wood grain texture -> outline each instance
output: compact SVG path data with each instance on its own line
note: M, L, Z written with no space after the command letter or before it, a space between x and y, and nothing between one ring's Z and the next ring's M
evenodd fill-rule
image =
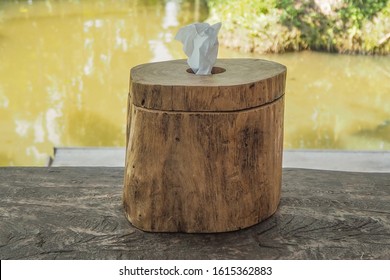
M143 230L157 232L218 232L231 231L251 226L273 214L279 203L282 165L284 91L286 68L278 63L256 59L227 59L218 61L217 66L227 70L221 73L207 76L197 76L186 71L187 63L183 60L144 64L131 70L127 136L126 167L124 187L124 203L127 216L132 224Z
M286 67L274 62L258 59L218 59L216 65L227 70L223 73L207 76L195 75L187 72L188 66L186 60L176 60L144 64L132 68L130 76L130 98L135 106L150 109L168 111L194 111L198 112L231 111L241 110L260 106L274 101L284 94L286 75Z
M226 233L208 234L160 233L147 233L137 229L130 225L124 215L122 206L123 168L12 168L0 168L0 259L390 259L390 173L360 173L289 169L283 170L282 196L280 206L275 214L263 222L247 229Z
M129 145L127 151L124 197L125 209L131 222L139 228L148 231L171 232L219 232L235 230L253 225L273 214L279 204L281 180L283 133L283 99L271 104L243 112L218 114L206 113L170 113L155 111L147 111L134 106L132 120Z

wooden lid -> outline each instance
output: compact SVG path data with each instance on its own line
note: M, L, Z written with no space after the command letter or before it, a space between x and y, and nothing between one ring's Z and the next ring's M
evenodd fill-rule
M219 59L213 69L216 74L205 76L192 74L185 59L138 65L130 70L130 88L132 101L134 105L148 109L168 111L188 111L213 112L236 111L261 106L272 102L283 96L285 88L286 72L286 67L278 63L259 59Z

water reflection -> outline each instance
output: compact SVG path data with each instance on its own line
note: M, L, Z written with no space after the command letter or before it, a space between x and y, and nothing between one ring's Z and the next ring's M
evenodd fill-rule
M181 56L180 46L175 47L172 41L178 26L186 24L193 20L193 16L184 14L193 14L193 1L121 1L30 1L24 2L4 1L0 2L0 62L0 108L1 112L0 125L2 131L0 141L0 165L44 165L54 146L124 146L125 117L129 70L132 66L150 61L170 59Z
M286 95L285 130L285 148L317 149L376 150L390 150L389 131L387 124L390 119L390 80L388 75L390 68L390 56L383 57L361 56L353 56L307 52L300 53L289 53L281 55L267 55L262 57L287 65L288 69ZM225 55L235 55L232 53L225 53Z
M0 1L0 165L44 165L54 146L124 146L129 68L145 62L180 58L184 57L180 43L172 40L179 27L194 21L198 16L200 21L206 17L204 1L154 0L145 1L123 0L119 1L28 1L22 2ZM297 54L273 55L260 57L281 62L288 66L285 126L285 148L390 149L389 129L390 115L390 57L365 57L332 55L306 52ZM221 49L218 57L246 57L249 55Z

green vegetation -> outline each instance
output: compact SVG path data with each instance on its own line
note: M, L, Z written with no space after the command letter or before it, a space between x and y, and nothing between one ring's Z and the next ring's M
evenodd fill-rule
M221 31L221 44L230 47L250 52L280 52L307 49L345 53L376 54L390 54L390 0L331 0L327 1L307 0L208 0L210 11L209 21L222 21L225 27Z

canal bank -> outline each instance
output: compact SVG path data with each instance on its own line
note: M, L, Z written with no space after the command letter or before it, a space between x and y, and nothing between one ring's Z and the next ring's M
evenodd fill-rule
M209 22L222 21L225 27L221 31L221 43L226 46L247 52L264 53L279 53L287 51L312 50L353 54L376 54L385 55L390 53L390 2L385 0L373 1L352 1L334 0L330 1L308 0L299 1L293 0L278 1L270 0L207 0L210 10Z
M96 146L100 147L125 146L125 120L130 68L146 62L185 58L180 42L173 39L180 27L195 21L193 1L164 0L156 1L132 1L122 0L111 3L99 1L0 1L0 62L0 166L45 166L48 156L52 155L53 147ZM285 130L284 139L285 149L350 150L390 151L390 82L390 56L352 56L309 51L262 55L235 51L220 46L218 58L251 58L271 60L285 65L288 69L286 89ZM200 22L208 15L200 10Z

